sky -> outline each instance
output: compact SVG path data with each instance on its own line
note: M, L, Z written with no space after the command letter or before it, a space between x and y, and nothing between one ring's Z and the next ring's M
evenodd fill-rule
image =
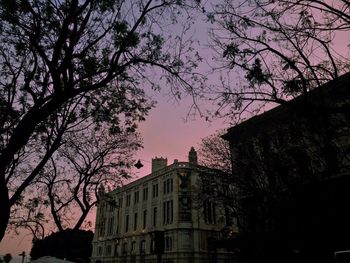
M227 127L223 120L219 120L212 122L208 122L198 117L194 120L185 121L189 109L190 101L190 97L178 103L163 93L155 94L155 98L158 102L155 108L152 109L145 122L140 124L140 132L143 138L143 148L137 154L136 159L140 159L144 166L140 169L135 171L137 177L141 177L150 174L151 170L151 159L155 157L161 157L168 158L168 164L172 164L175 158L181 161L187 161L188 152L192 146L197 148L202 138L214 133L218 129ZM13 255L17 255L23 251L29 254L31 247L31 236L26 232L23 232L18 236L11 234L6 235L5 239L0 244L0 256L10 252Z
M195 119L185 121L191 104L191 98L183 98L180 102L176 102L169 94L165 87L159 92L148 94L153 100L157 101L156 107L152 109L145 121L140 123L139 130L143 139L143 149L140 150L135 158L140 160L144 166L140 170L135 169L135 177L139 178L151 173L151 160L155 157L161 157L168 158L168 164L172 164L175 158L181 161L187 161L188 152L192 146L198 148L201 139L213 133L218 129L226 127L222 120L211 122L206 121L197 116ZM12 233L7 234L0 244L0 256L10 252L13 255L17 255L23 251L29 254L31 247L31 236L29 232L21 231L19 235L15 235ZM199 39L203 42L207 42L206 35L207 29L204 21L197 21L192 32ZM93 210L91 216L94 221L95 212ZM204 65L201 71L208 66ZM204 60L206 58L204 53Z
M168 158L168 164L172 164L175 158L181 161L187 161L188 152L192 146L197 149L201 139L214 133L219 129L229 128L229 124L224 122L224 119L208 122L198 116L193 120L185 120L189 110L191 98L187 98L180 102L176 102L163 91L153 95L155 100L158 102L155 108L152 109L145 122L140 124L140 132L143 138L143 147L135 157L141 161L144 166L140 169L135 171L137 177L141 177L150 174L151 170L151 160L155 157L161 157ZM17 255L23 251L29 254L31 247L31 237L28 233L23 232L18 236L9 233L0 244L0 256L10 252L13 255ZM205 26L197 27L197 34L204 36L206 31ZM348 43L349 35L340 36L339 42Z
M144 167L137 171L137 175L141 177L150 173L151 171L151 159L155 157L163 157L168 159L168 164L173 163L174 159L178 159L180 161L187 161L188 152L192 146L197 150L201 139L212 134L217 130L228 127L223 120L219 120L211 122L206 121L198 117L194 120L185 120L189 109L188 100L180 103L179 105L174 104L165 97L158 99L159 102L155 109L153 109L144 123L141 123L140 128L141 133L144 139L143 148L136 157L140 159Z

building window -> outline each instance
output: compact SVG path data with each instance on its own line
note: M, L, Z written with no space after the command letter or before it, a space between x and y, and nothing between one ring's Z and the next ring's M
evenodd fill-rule
M173 179L171 178L168 179L163 182L163 192L164 194L171 193L173 190Z
M114 217L110 217L108 220L108 224L107 231L108 235L111 235L113 232L114 221Z
M171 224L173 221L173 200L169 200L171 201L165 201L163 204L163 223L166 224Z
M226 226L232 226L232 219L230 211L231 210L227 207L225 207L225 218Z
M116 233L119 233L119 223L120 211L118 208L117 213L116 222L117 220L116 225Z
M155 238L153 238L151 239L150 248L150 253L153 254L155 253Z
M211 202L207 200L205 200L203 204L204 219L205 223L210 224L215 224L216 222L216 210L215 203Z
M133 241L131 244L131 252L135 252L136 250L136 241Z
M172 237L168 236L166 236L164 240L164 244L165 242L164 247L167 252L168 251L172 250Z
M112 251L111 250L111 245L108 245L106 248L106 255L109 256L110 256Z
M137 224L138 214L136 213L134 213L134 232L137 228Z
M207 240L207 250L210 251L215 251L215 242L217 240L213 237L208 237Z
M156 227L157 225L157 207L154 207L153 210L153 226Z
M137 204L139 201L139 191L135 191L134 194L134 204Z
M123 254L127 254L127 249L128 245L126 241L124 244L123 242L122 252Z
M119 198L118 203L119 208L122 208L123 204L123 198Z
M119 250L119 245L117 244L115 244L114 251L114 256L118 256Z
M143 189L143 201L146 201L148 198L148 188L146 187L144 188Z
M125 224L125 232L128 232L129 228L129 215L126 215Z
M100 256L102 256L103 250L104 249L100 246L99 245L97 255Z
M142 240L140 243L140 253L145 253L146 251L146 240Z
M167 193L171 193L173 190L173 179L171 178L172 179L168 179L167 182Z
M104 236L105 228L105 218L101 218L100 222L99 235L100 237Z
M129 193L126 197L126 205L127 207L130 206L131 196Z
M147 210L144 210L143 213L143 229L147 228L146 227L147 221Z
M153 186L152 184L152 196L153 198L158 197L158 184L154 184Z

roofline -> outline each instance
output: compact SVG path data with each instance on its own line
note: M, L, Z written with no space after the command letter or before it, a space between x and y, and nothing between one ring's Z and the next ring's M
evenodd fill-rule
M202 170L222 172L222 171L197 164L193 164L188 162L177 162L169 165L151 173L146 175L131 182L122 186L118 187L115 189L105 194L109 194L117 192L123 192L128 190L128 188L131 188L138 184L142 184L147 182L147 181L151 181L159 176L175 170L186 169L194 169L198 170L202 169Z
M261 123L265 122L273 117L285 117L282 115L290 110L290 105L297 104L301 103L305 96L315 96L322 91L328 91L332 88L336 87L341 90L342 86L337 83L347 82L350 83L350 72L348 72L335 79L331 80L317 88L311 90L305 94L303 94L289 101L284 104L280 104L273 108L263 113L254 116L234 126L229 128L225 134L221 136L223 139L228 141L231 136L235 133L239 133L240 128L241 129L247 128L254 124Z

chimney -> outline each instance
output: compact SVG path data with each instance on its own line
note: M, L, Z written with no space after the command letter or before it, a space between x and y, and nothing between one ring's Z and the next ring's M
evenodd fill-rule
M194 147L190 147L192 148L190 149L188 159L190 164L198 164L197 152L195 151Z
M159 157L161 158L155 157L156 158L152 159L152 173L161 169L167 166L167 158Z

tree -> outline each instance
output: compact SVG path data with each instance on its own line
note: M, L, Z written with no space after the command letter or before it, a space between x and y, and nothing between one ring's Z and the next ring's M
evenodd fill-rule
M187 56L193 51L180 43L183 39L171 38L169 45L176 48L176 52L172 53L163 35L166 25L174 23L180 9L188 10L198 3L182 1L96 1L92 0L80 1L75 0L59 1L26 1L2 1L0 5L1 33L0 56L1 70L0 113L1 148L0 157L0 239L3 238L9 219L12 206L19 201L25 190L34 180L53 154L61 145L62 137L68 126L75 122L76 117L93 116L96 123L114 122L116 127L123 121L132 128L137 121L143 119L149 108L146 104L146 99L142 84L148 82L153 88L157 88L147 73L148 68L159 68L157 76L165 78L169 86L175 94L180 93L182 88L191 89L191 77L199 77L191 74L196 62L186 63L182 60L184 52ZM63 109L79 104L80 110L71 114ZM53 122L64 113L68 113L66 121ZM50 143L46 144L41 142L41 136L50 137ZM50 133L60 126L60 133ZM24 165L26 173L21 173Z
M343 188L347 188L349 182L346 178L349 171L349 148L347 142L350 128L348 115L337 112L314 110L342 107L348 103L350 94L347 90L350 73L309 93L309 99L316 108L307 108L302 97L293 100L294 107L283 105L231 128L224 137L230 141L233 170L224 177L206 177L202 187L204 194L210 192L218 200L231 208L237 217L240 230L242 246L245 250L244 256L251 257L255 252L261 260L263 254L273 257L284 254L284 258L289 258L288 254L293 246L298 247L314 256L320 257L325 263L331 255L330 248L339 249L346 244L346 235L349 231L342 208L349 205ZM215 156L221 151L211 151L215 142L211 140L207 150L212 163L223 158ZM317 231L324 224L332 225L331 230L322 232L322 242L317 242L320 238ZM321 247L326 249L321 253L314 253L313 249L319 251Z
M140 148L141 144L138 134L129 131L121 131L115 134L109 134L104 129L97 132L93 131L82 131L77 134L72 134L65 145L58 152L58 161L52 160L51 164L39 179L39 184L43 184L43 196L47 195L51 213L58 230L63 231L68 225L74 230L80 229L92 207L94 207L99 200L99 188L103 185L113 189L123 184L131 175L131 169L135 161L132 157L135 152ZM58 163L63 162L63 166Z
M195 200L200 207L202 207L203 202L210 201L218 204L218 206L223 206L225 211L226 224L226 228L224 229L223 238L230 238L234 232L231 228L234 224L239 223L237 216L239 207L237 196L237 192L238 182L233 169L232 164L233 160L229 143L221 137L226 133L226 130L218 130L217 132L202 139L199 148L199 164L216 170L214 173L205 173L201 174L198 187L199 187L199 191L198 200Z
M54 233L50 235L43 239L35 241L31 250L30 255L32 259L37 259L44 256L52 256L57 258L70 260L78 262L88 262L92 252L92 246L93 232L89 231L81 230L74 231L70 229L66 229L66 230Z
M258 0L248 1L235 1L225 0L207 13L209 21L213 23L211 34L212 46L217 55L216 60L218 67L213 69L221 72L221 84L209 87L207 92L217 107L214 117L230 116L236 124L265 110L277 105L285 105L292 110L284 118L288 135L290 127L298 135L277 152L262 151L264 141L273 141L277 136L272 136L267 132L259 136L259 147L255 150L256 142L248 139L252 131L241 128L243 132L232 141L231 147L234 155L241 151L240 157L233 156L233 167L232 180L237 187L239 197L253 197L250 211L242 211L241 202L235 204L238 217L246 215L253 210L258 210L248 217L255 221L250 225L264 231L277 233L282 228L281 224L285 207L292 207L299 200L294 190L301 186L302 180L315 182L337 175L341 168L337 159L347 150L340 148L337 140L342 137L348 139L349 123L346 116L349 111L348 93L338 92L347 78L341 75L349 70L349 47L341 44L341 36L349 33L349 1L262 1ZM252 120L250 129L261 131L264 127L263 122ZM314 165L310 164L318 161L322 171L315 172L308 169ZM344 95L342 101L332 102L330 98L338 97ZM327 88L321 86L331 80ZM261 152L254 155L249 155L256 150ZM271 133L274 128L266 127Z
M65 142L43 170L36 180L34 191L28 192L29 197L14 208L11 224L14 228L25 227L32 231L34 240L45 238L45 227L52 227L48 222L54 222L59 232L69 227L73 230L91 227L91 223L85 221L89 213L99 200L99 187L104 186L113 189L128 180L132 174L131 168L135 162L132 157L142 144L138 134L133 131L119 131L115 133L110 133L103 128L101 130L89 129L83 129L79 132L69 133L64 140Z
M46 225L49 221L45 214L46 209L48 205L47 201L41 197L33 196L32 192L27 198L21 198L20 204L16 204L12 209L11 215L11 219L9 225L9 229L15 232L13 233L19 234L21 230L25 229L30 231L33 240L43 239L46 235L47 228Z
M339 0L335 1L268 1L264 0L242 1L226 0L214 6L212 10L207 13L209 21L214 25L211 32L212 46L217 55L218 66L216 69L222 72L222 85L217 85L209 89L210 99L216 102L218 106L215 116L231 116L237 122L246 117L256 114L261 110L276 104L284 104L296 97L322 85L328 81L335 79L343 73L349 70L350 60L348 49L341 40L344 35L348 34L350 29L349 10L350 6L348 1Z
M322 146L317 153L320 160L325 163L326 175L336 174L338 169L335 159L335 153L338 149L336 139L340 136L348 136L343 132L348 130L349 124L346 118L335 116L342 116L349 111L349 103L332 103L328 99L331 94L330 89L340 86L340 75L348 70L350 65L350 57L346 54L349 47L339 43L339 38L350 31L349 10L350 6L348 1L339 0L330 2L326 1L267 1L263 0L243 1L234 1L226 0L216 5L207 14L208 18L214 25L211 35L213 47L217 53L218 70L226 71L228 78L222 77L222 85L213 87L208 92L216 95L210 99L216 101L218 106L214 116L230 116L237 123L277 104L286 105L292 109L293 113L288 120L296 125L295 129L314 132L302 136L299 141L294 141L295 145L300 145L306 155L311 150L306 148L304 141L309 141L313 145ZM268 163L258 165L262 170L270 169ZM330 80L334 80L327 89L321 87ZM306 118L306 122L298 123L300 118ZM317 95L312 95L314 90L319 90ZM251 169L250 165L241 164L245 167ZM233 75L236 79L235 83L231 80ZM258 181L254 179L250 184L254 184ZM297 103L293 99L299 97Z
M236 187L237 213L240 224L242 237L247 239L245 256L258 256L260 260L264 254L270 258L279 261L278 256L289 258L288 254L293 253L291 248L296 247L303 251L304 256L316 259L321 262L327 262L333 257L332 250L341 249L346 243L346 235L350 230L347 226L348 217L344 213L342 207L349 206L346 188L349 184L348 176L349 168L349 148L347 142L350 128L348 115L339 112L319 111L315 113L315 109L337 109L349 104L349 97L348 84L350 73L309 93L309 100L316 108L308 108L309 104L305 105L303 96L292 101L295 107L281 106L229 129L225 139L229 139L233 157L233 164L232 183ZM331 230L322 232L322 239L317 230L324 224L332 225ZM260 240L253 245L252 240Z
M3 258L3 259L5 263L9 263L12 259L12 255L9 253L7 253Z
M231 159L231 154L228 142L220 137L225 134L227 130L218 130L217 132L202 139L199 146L199 163L204 166L220 170L227 173L231 173L232 171Z

